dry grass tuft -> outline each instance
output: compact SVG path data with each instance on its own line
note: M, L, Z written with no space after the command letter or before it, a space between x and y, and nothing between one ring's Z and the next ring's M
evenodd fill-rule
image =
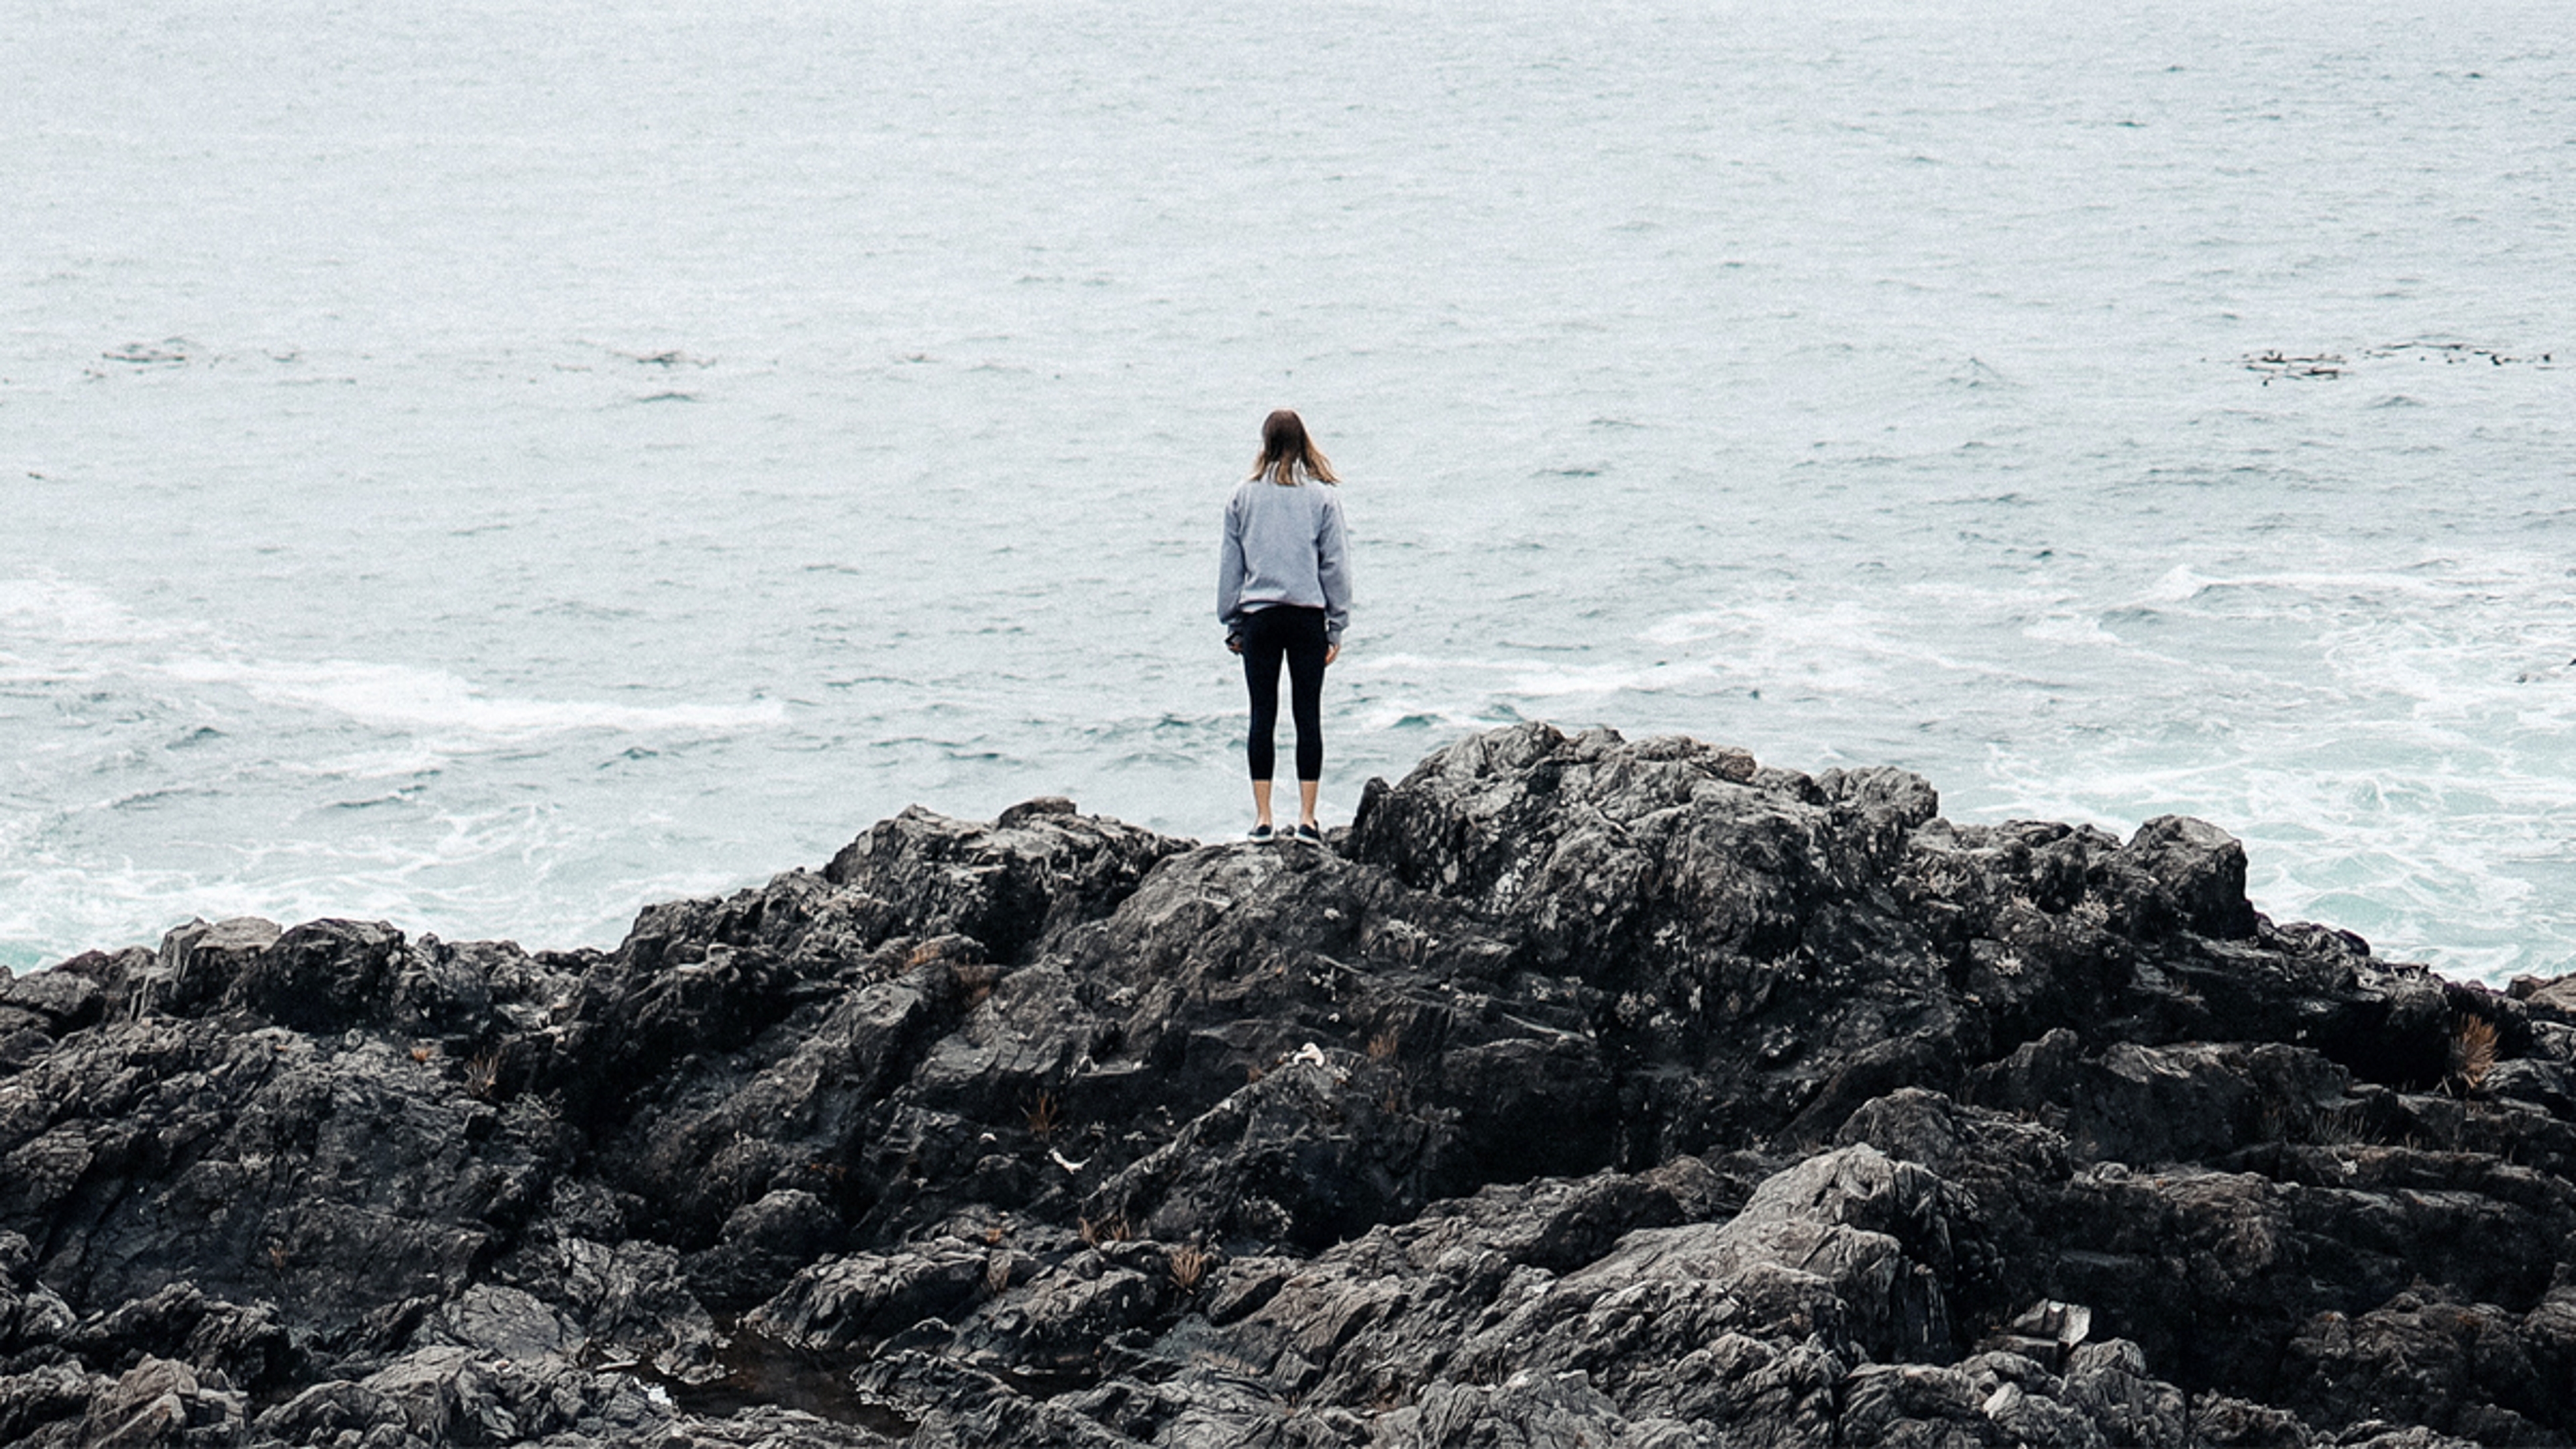
M1029 1132L1041 1141L1050 1140L1062 1123L1062 1103L1052 1092L1040 1091L1032 1100L1024 1104L1022 1109Z
M2306 1140L2314 1145L2337 1149L2362 1145L2366 1139L2362 1123L2356 1111L2344 1105L2327 1106L2321 1105L2309 1111L2305 1127Z
M2453 1076L2471 1090L2479 1088L2497 1062L2499 1034L2494 1022L2479 1016L2465 1016L2459 1021L2451 1046Z
M1169 1274L1173 1285L1183 1293L1195 1293L1213 1260L1213 1255L1194 1246L1185 1245L1172 1251L1169 1260Z
M467 1059L464 1070L464 1085L469 1094L480 1100L490 1100L499 1086L501 1059L498 1049L486 1049Z
M1373 1062L1386 1062L1396 1058L1400 1044L1400 1036L1395 1028L1387 1028L1374 1035L1366 1045L1366 1056Z
M1132 1237L1132 1229L1125 1216L1112 1216L1096 1223L1085 1215L1079 1219L1079 1234L1086 1246L1095 1247L1105 1241L1129 1241Z

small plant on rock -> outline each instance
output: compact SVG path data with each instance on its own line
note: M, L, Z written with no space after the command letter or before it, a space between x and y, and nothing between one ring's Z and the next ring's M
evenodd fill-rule
M1366 1056L1373 1062L1386 1062L1396 1058L1400 1045L1400 1037L1396 1029L1390 1027L1375 1034L1367 1043Z
M1061 1123L1061 1102L1050 1092L1040 1090L1022 1109L1029 1132L1040 1141L1050 1140Z
M1086 1246L1095 1248L1105 1241L1129 1241L1132 1237L1132 1229L1124 1216L1112 1216L1096 1223L1086 1215L1079 1219L1079 1234Z
M2453 1036L2450 1053L2452 1073L2456 1080L2470 1091L2480 1088L2497 1061L2499 1034L2494 1023L2484 1017L2471 1015L2461 1018Z
M466 1062L464 1072L464 1085L469 1094L480 1100L490 1100L498 1088L500 1077L500 1055L498 1049L487 1049L477 1053Z
M1194 1293L1200 1285L1212 1261L1213 1255L1193 1245L1185 1245L1173 1251L1169 1259L1169 1274L1173 1285L1183 1293Z
M2317 1105L2307 1114L2306 1139L2314 1145L2337 1149L2361 1145L2365 1136L2362 1126L2353 1111L2339 1105Z

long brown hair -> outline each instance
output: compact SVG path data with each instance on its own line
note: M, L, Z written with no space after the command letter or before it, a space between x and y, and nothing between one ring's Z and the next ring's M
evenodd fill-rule
M1292 410L1282 409L1270 413L1262 426L1262 450L1251 476L1266 477L1275 484L1293 486L1300 482L1300 474L1329 484L1339 481L1325 455L1313 444L1299 415Z

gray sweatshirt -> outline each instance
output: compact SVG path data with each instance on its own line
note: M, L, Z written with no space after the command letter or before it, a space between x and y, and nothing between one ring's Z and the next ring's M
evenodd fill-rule
M1225 509L1217 614L1229 630L1254 608L1276 604L1324 608L1328 641L1338 644L1348 620L1351 590L1341 501L1337 487L1310 480L1284 486L1256 476L1238 486Z

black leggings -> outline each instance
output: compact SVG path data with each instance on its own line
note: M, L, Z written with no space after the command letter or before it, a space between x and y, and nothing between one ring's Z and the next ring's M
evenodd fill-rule
M1300 781L1320 780L1323 750L1320 716L1320 696L1328 644L1324 609L1272 604L1243 616L1240 628L1243 661L1250 698L1251 720L1247 754L1252 780L1271 781L1275 762L1273 738L1278 714L1278 674L1283 655L1291 678L1297 777Z

